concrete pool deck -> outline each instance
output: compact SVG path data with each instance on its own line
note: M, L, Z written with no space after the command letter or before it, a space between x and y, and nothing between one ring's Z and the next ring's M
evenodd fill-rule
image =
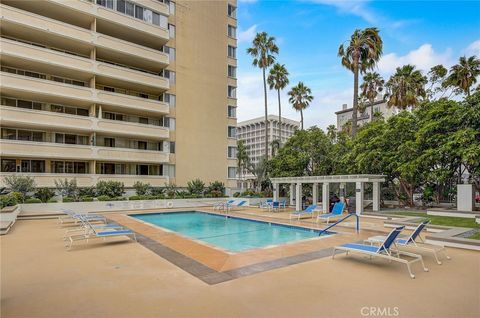
M416 279L410 279L403 266L381 260L370 261L361 257L340 255L336 260L326 257L269 270L212 285L207 284L143 246L125 238L110 239L105 243L99 240L69 251L65 250L62 239L64 231L53 219L18 221L9 235L0 237L1 257L1 317L230 317L361 317L370 307L393 310L397 306L400 317L477 317L480 313L480 253L449 248L451 259L439 267L431 257L425 256L428 273L415 266ZM366 227L380 229L380 220L362 220ZM264 212L249 209L249 213L259 214ZM283 219L283 214L273 216ZM340 231L348 233L348 227Z

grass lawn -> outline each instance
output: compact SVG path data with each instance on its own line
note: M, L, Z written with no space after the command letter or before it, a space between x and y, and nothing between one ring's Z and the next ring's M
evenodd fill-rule
M451 217L445 216L427 215L426 213L418 212L394 212L389 214L408 216L415 216L422 217L430 219L432 225L451 226L459 227L474 228L480 228L480 224L476 223L475 219L471 218ZM475 236L479 237L480 240L480 235L478 232Z
M478 232L473 235L467 238L471 239L480 240L480 232Z

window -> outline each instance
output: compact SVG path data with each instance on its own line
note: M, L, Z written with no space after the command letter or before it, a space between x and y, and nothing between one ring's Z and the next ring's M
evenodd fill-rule
M232 38L236 38L236 27L232 26L233 25L228 25L228 36Z
M126 11L125 13L130 16L134 17L135 13L135 7L134 9L135 5L134 4L130 2L126 2Z
M236 107L234 106L228 106L228 117L232 118L236 118Z
M174 154L175 152L175 142L170 142L170 153Z
M68 173L83 174L88 173L88 163L86 162L63 161L52 161L51 164L51 171L54 173Z
M148 118L143 117L139 117L139 123L144 124L148 124L149 122Z
M170 38L175 38L175 26L171 24L168 24L168 26L169 34Z
M77 135L60 133L55 133L55 143L71 144L86 145L88 144L88 140L89 140L88 136Z
M228 137L231 138L235 138L236 136L236 127L232 126L228 126Z
M228 177L229 179L236 178L237 173L235 172L237 172L237 168L235 167L228 167Z
M229 45L228 46L228 57L232 58L236 58L236 47Z
M230 4L228 4L227 11L228 16L233 17L231 18L236 18L236 9L238 9L234 6Z
M236 67L231 65L228 65L228 76L231 77L236 78Z
M2 139L4 139L15 140L16 138L16 131L17 130L13 129L2 128Z
M164 93L161 97L161 99L160 100L165 102L169 104L169 106L174 107L176 106L176 96L172 94L166 93Z
M107 147L115 147L115 138L113 138L105 137L104 140L104 146Z
M236 158L236 152L237 148L233 146L228 146L228 158Z
M228 88L228 97L232 98L236 98L236 87L232 86L229 85Z
M126 172L126 168L125 164L105 163L97 163L97 171L101 174L125 174Z
M14 159L1 159L1 171L4 172L16 172L16 160Z
M143 19L145 22L152 23L152 13L153 13L152 11L148 9L144 9L143 14Z
M173 15L174 13L175 15L175 3L172 1L168 1L169 9L169 13Z
M126 121L126 116L123 114L108 112L103 112L102 117L105 119L121 121Z
M165 69L164 71L163 69L161 75L169 79L170 84L175 84L176 78L176 73L174 71L168 70Z
M140 6L136 5L135 6L135 18L143 20L143 12L144 8Z
M176 55L175 52L175 48L170 47L166 46L163 46L163 50L162 51L167 54L169 55L169 57L170 61L176 60L175 59Z
M126 5L126 1L124 0L117 0L116 3L117 4L116 9L118 12L125 13Z
M138 141L137 144L137 149L143 150L147 150L147 142L143 141Z
M147 165L136 165L136 174L139 175L149 175L149 166Z
M45 172L45 161L43 160L21 160L21 172L43 173Z

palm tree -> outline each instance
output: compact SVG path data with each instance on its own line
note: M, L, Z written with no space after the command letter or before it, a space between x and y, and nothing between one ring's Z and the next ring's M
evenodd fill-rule
M379 30L376 28L367 28L362 30L360 29L355 30L348 42L348 46L340 45L338 52L338 56L341 57L341 62L344 67L353 72L354 76L353 108L352 119L352 135L356 135L357 125L358 90L359 77L359 73L365 73L368 69L373 69L381 57L383 48L383 42L379 34Z
M282 133L281 128L282 128L281 123L281 107L280 90L284 89L289 83L288 75L289 74L284 64L275 63L270 70L267 80L270 89L277 89L278 102L279 112L278 111L279 133L280 146L281 144Z
M281 141L277 139L271 142L271 153L272 159L278 152L278 151L281 147Z
M337 135L337 130L336 126L332 124L332 125L327 126L326 131L327 129L327 136L330 140L332 143L336 141Z
M394 106L400 109L406 109L410 107L414 108L418 106L421 100L420 98L426 98L426 93L425 86L427 83L427 79L420 71L415 69L415 66L409 64L397 68L395 75L394 73L386 84L388 101L387 104L390 107Z
M384 86L385 82L383 78L376 72L367 72L363 78L363 82L360 86L361 91L361 95L366 98L369 102L371 109L371 117L370 121L373 121L374 115L374 109L373 104L377 96L382 93Z
M264 91L265 122L265 156L268 161L268 112L267 99L266 76L266 69L271 66L275 62L275 58L274 54L278 54L279 49L275 43L275 38L270 36L265 32L261 32L256 34L256 35L252 42L252 47L247 49L247 53L253 57L253 61L252 64L262 70Z
M237 164L237 172L240 180L243 175L244 177L245 170L248 166L250 161L245 144L244 144L243 140L238 140L237 143L237 150L236 154ZM243 182L241 182L241 186L243 190Z
M468 96L470 96L470 89L473 84L477 82L477 78L480 74L480 60L476 56L472 56L468 58L464 56L459 58L459 63L451 67L449 75L446 80L446 85L456 87L460 91L464 93Z
M300 112L301 116L301 130L305 129L304 128L303 110L307 108L312 100L313 100L313 96L311 94L311 89L305 86L303 82L299 82L296 87L295 85L288 93L289 97L290 95L289 102L292 104L293 108Z

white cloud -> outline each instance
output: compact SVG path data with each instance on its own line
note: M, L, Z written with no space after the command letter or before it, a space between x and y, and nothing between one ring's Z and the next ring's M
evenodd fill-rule
M433 49L432 45L427 43L422 45L418 48L413 50L402 56L400 56L395 53L391 53L383 55L378 64L379 71L384 75L389 75L393 73L397 67L407 64L415 65L417 68L426 72L433 66L440 64L442 64L447 67L453 64L452 57L452 53L451 49L447 49L443 52L437 52Z
M478 57L480 57L480 39L478 39L470 44L466 49L465 52L467 56L475 55Z
M238 37L237 36L238 43L249 42L251 42L255 36L257 32L257 24L253 25L247 29L245 30L241 30L243 29L239 28Z
M356 16L360 17L366 21L373 24L378 23L378 20L375 13L365 6L370 1L366 0L347 1L339 0L309 0L312 2L320 4L333 6L337 8L340 13L352 14Z

